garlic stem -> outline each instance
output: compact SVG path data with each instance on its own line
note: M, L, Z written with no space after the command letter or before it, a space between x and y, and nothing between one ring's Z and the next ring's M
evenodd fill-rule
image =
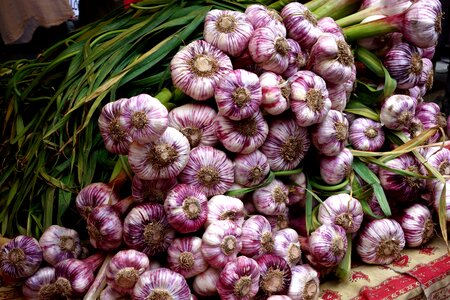
M83 300L97 299L100 295L100 294L105 287L106 283L106 270L109 263L113 255L112 254L108 254L103 262L103 263L92 284L87 292L83 298Z
M401 27L401 19L399 15L393 15L395 16L388 17L370 22L359 24L344 28L343 29L344 34L347 42L350 42L364 38L372 37L381 35L393 32L400 31Z
M358 0L336 0L332 1L329 1L322 5L318 8L315 10L313 10L314 15L319 19L330 15L337 12L345 9L348 7L353 5L353 4L358 2Z
M330 0L313 0L304 4L310 11L314 11L324 5L328 2L330 2ZM284 5L286 4L288 4L283 1L282 1ZM290 2L292 2L291 0Z

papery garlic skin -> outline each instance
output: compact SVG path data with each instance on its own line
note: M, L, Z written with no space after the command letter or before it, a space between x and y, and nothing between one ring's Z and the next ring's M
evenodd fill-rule
M319 208L318 217L319 221L323 224L333 224L341 226L348 233L354 233L358 231L362 223L364 213L361 205L359 201L348 194L336 194L331 196L330 196L321 204Z
M217 294L217 285L220 275L220 270L219 270L210 266L207 270L201 273L194 278L193 287L196 294L203 297L213 296Z
M329 33L335 36L336 38L343 39L345 38L342 30L340 26L336 23L334 19L329 17L324 17L320 19L319 19L317 23L317 26L325 33Z
M18 235L9 241L0 248L0 269L1 273L15 279L24 278L31 276L38 270L43 258L43 252L38 242L35 238L23 235Z
M262 99L262 91L258 76L255 74L242 69L237 69L228 73L223 79L219 81L215 89L214 97L220 114L234 120L241 120L253 116L259 109Z
M311 12L303 4L296 2L291 2L284 6L285 7L281 10L281 14L288 33L288 37L292 38L298 42L302 48L309 50L316 42L319 37L324 33L318 26L317 20Z
M122 244L123 230L122 219L117 209L112 206L106 205L102 205L93 209L87 220L87 228L89 235L89 239L92 246L97 249L108 251L116 249Z
M404 210L400 219L399 218L399 223L403 230L406 243L407 247L418 247L427 243L434 235L434 224L430 210L424 205L420 204L414 204Z
M113 205L119 201L119 196L115 193L111 187L104 183L99 182L97 183L92 183L86 186L80 191L76 197L75 203L78 212L86 221L92 209L98 206L103 205Z
M216 132L218 139L227 150L233 152L247 154L252 152L259 148L265 142L269 130L268 125L260 111L257 111L254 115L248 118L237 121L234 121L224 116L218 115L215 120Z
M181 233L187 233L194 232L200 229L206 221L208 214L208 200L205 194L200 189L190 185L182 184L178 184L168 193L164 203L164 210L166 214L168 222L174 229Z
M291 282L287 295L293 300L305 300L303 299L318 300L320 292L319 287L319 274L312 267L307 264L298 265L291 268L292 273L292 277Z
M235 172L235 182L244 186L247 187L255 186L261 183L267 176L270 170L270 167L266 156L259 150L255 150L255 151L248 154L240 154L236 156L234 160Z
M241 239L242 231L241 227L229 220L219 220L209 225L206 229L202 237L202 253L204 258L210 266L217 268L223 268L227 263L236 259L237 255L242 250L242 243Z
M221 220L228 220L233 221L237 226L241 227L244 222L245 214L244 204L241 200L237 198L224 195L218 195L211 197L207 203L207 218L205 224L205 228L216 221Z
M140 251L150 256L166 251L172 242L175 236L175 231L169 224L162 205L153 203L147 203L145 204L141 204L133 208L127 215L124 220L124 230L123 241L131 248Z
M214 46L228 54L234 56L239 56L247 48L249 41L253 34L254 30L252 24L244 13L236 11L212 9L208 12L205 17L203 34L204 40Z
M284 80L282 76L273 72L268 71L261 74L259 78L262 91L262 97L261 108L266 112L272 115L278 115L282 113L288 109L290 104L289 103L290 87L288 81Z
M352 170L353 156L350 150L344 148L338 155L334 156L322 156L319 161L320 165L320 171L321 177L325 183L331 185L335 185L341 182L351 174Z
M249 42L248 47L251 56L254 62L267 71L271 71L280 74L284 72L287 68L289 63L289 55L290 46L287 41L285 35L275 29L268 27L262 27L255 30Z
M274 179L271 183L254 191L252 197L253 203L258 211L259 212L266 215L276 215L286 210L286 207L289 202L288 194L289 190L280 180Z
M243 256L240 256L234 261L227 263L221 272L217 285L218 295L223 299L235 300L246 299L250 299L256 295L259 289L260 272L258 264L254 259Z
M353 147L358 150L365 151L379 151L384 144L385 138L385 134L382 127L382 124L367 118L357 118L351 123L349 130L349 140Z
M286 294L289 288L291 281L291 270L288 264L284 259L273 254L265 254L256 260L259 266L260 272L260 288L257 296L264 297L264 298L273 295L282 295Z
M128 153L129 147L132 141L132 137L126 129L120 122L120 118L122 113L122 107L124 102L128 99L124 98L116 101L110 102L105 105L102 109L101 113L98 120L98 124L100 132L107 150L112 153L125 155Z
M434 68L433 63L430 59L426 58L423 57L423 49L422 52L422 70L421 77L420 77L418 85L421 86L425 86L426 90L430 90L433 86L434 74Z
M332 84L327 84L328 94L329 92L329 98L331 102L331 108L332 110L336 110L342 112L345 108L349 97L345 84L334 85Z
M288 183L287 186L289 190L289 195L288 193L289 201L289 205L291 206L295 204L298 204L303 207L306 199L306 177L304 172L300 172L302 173L291 175L289 176L289 180L293 183Z
M248 19L251 23L254 29L265 27L270 27L275 29L280 32L284 35L286 35L286 29L283 23L283 20L279 13L275 10L259 4L252 4L246 7L245 13Z
M142 179L137 176L133 176L131 189L133 200L138 203L146 202L152 202L156 203L163 204L168 192L174 187L178 184L176 177L167 179L163 179L147 180Z
M189 159L190 147L188 139L180 132L174 128L168 127L166 130L158 140L144 144L132 143L130 146L130 150L128 156L128 162L135 175L145 180L166 179L176 177L183 169L186 165Z
M342 260L347 250L347 239L345 230L340 226L332 224L325 224L320 226L314 231L311 234L308 241L311 255L312 255L317 263L326 267L330 267L338 265Z
M436 149L430 148L426 156L428 163L437 170L440 174L445 175L450 175L450 150L446 148L438 149Z
M327 156L335 156L339 154L344 148L347 142L348 136L348 121L342 113L338 111L334 110L330 110L322 122L318 124L314 125L311 131L311 139L312 143L317 150L321 153Z
M170 63L172 81L174 85L186 94L196 100L206 100L214 96L214 89L217 84L227 73L233 69L230 58L220 50L212 45L202 40L196 40L187 45L175 54Z
M106 271L106 280L107 284L122 295L127 294L131 295L135 285L140 276L149 268L149 260L146 254L132 249L122 250L118 252L113 256L108 264Z
M422 53L421 49L407 43L401 42L394 45L385 56L383 63L389 73L397 82L397 87L401 89L408 89L418 84L421 78L423 65L422 58Z
M79 258L82 249L78 233L72 229L62 227L58 225L52 225L46 229L42 235L39 240L39 244L43 252L43 259L52 265L56 265L59 261L70 258Z
M181 183L189 184L198 188L208 196L223 194L231 187L234 181L234 171L232 162L223 151L217 149L209 146L199 146L192 150L189 156L189 160L186 166L180 174L178 178Z
M325 81L321 77L310 71L299 71L289 78L291 92L290 97L291 108L295 115L297 124L303 127L309 126L323 121L331 107L331 103Z
M356 249L363 262L370 264L375 264L384 265L392 263L395 259L399 257L401 251L405 245L405 240L403 231L399 223L390 219L382 219L380 220L375 220L367 224L362 230L357 244Z
M272 253L274 250L274 239L270 222L264 216L260 215L253 215L244 222L242 230L242 245L241 254L253 258L257 258L264 254L268 253Z
M450 222L450 181L447 179L445 183L443 183L437 180L432 182L430 185L431 185L431 202L435 210L438 211L440 206L441 197L444 197L445 217L447 223ZM445 185L445 195L442 195L444 187Z
M127 295L122 295L113 289L109 286L107 286L101 293L99 299L102 300L113 300L111 299L118 300L127 300L131 299L131 296Z
M208 267L208 265L204 259L201 251L202 239L198 237L194 236L189 237L175 238L172 243L169 247L167 251L167 259L170 269L180 274L186 278L190 278L195 276L205 271Z
M265 154L268 160L271 170L275 171L295 169L303 159L310 147L310 139L307 129L298 125L293 117L289 118L279 118L272 120L269 126L269 133L265 141L260 150Z
M289 58L289 62L288 67L282 74L284 78L288 78L295 74L298 71L302 69L306 66L308 58L308 53L301 48L300 44L296 41L292 39L288 38L287 41L289 45L290 49L288 54Z
M35 273L30 277L26 279L22 286L22 292L26 299L51 299L44 297L49 297L57 298L58 294L52 290L53 284L56 281L55 270L53 267L42 267Z
M435 127L446 128L447 124L447 121L444 114L441 111L440 107L437 103L431 102L422 102L417 105L415 113L415 117L419 119L423 126L423 129L426 130ZM428 141L428 143L433 143L438 141L442 137L442 133L438 130Z
M300 262L301 258L301 249L299 240L299 236L295 230L291 228L286 228L278 231L274 233L274 254L286 260L290 267L292 267L296 265Z
M140 94L124 101L122 107L122 113L119 119L120 124L123 126L131 137L133 141L140 143L145 143L153 141L160 137L168 127L168 112L166 107L157 99L147 94Z
M196 103L189 103L176 107L170 111L168 116L169 120L169 126L179 130L189 141L191 149L200 145L209 146L213 146L217 143L217 139L213 122L217 114L215 110L207 105Z
M133 299L137 300L160 299L164 299L181 300L190 299L191 293L188 285L183 276L166 268L161 268L148 271L141 275L133 290Z
M385 100L381 108L380 115L380 121L383 125L389 129L396 130L402 130L406 127L408 127L411 121L415 114L416 106L416 101L412 98L406 95L392 95Z
M281 230L289 227L289 208L286 208L286 209L279 213L280 214L272 215L267 215L265 216L269 222L271 226L272 230L272 232L276 232L279 230Z

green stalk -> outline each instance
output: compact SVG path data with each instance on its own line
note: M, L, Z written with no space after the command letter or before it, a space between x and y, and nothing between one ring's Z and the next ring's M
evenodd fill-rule
M350 15L354 13L359 9L361 3L357 2L350 5L349 5L341 10L335 11L337 12L333 12L328 16L336 20L337 20L346 16Z
M397 16L392 16L394 17L389 17L382 19L369 22L361 24L354 25L349 27L343 28L343 31L347 41L350 42L361 39L366 38L383 35L389 33L399 31L401 30L400 23L396 22L398 18Z
M350 15L347 15L346 17L336 20L336 23L343 28L352 25L359 23L367 17L374 15L381 10L379 9L381 8L373 7L369 7L363 10L362 10Z
M313 11L324 5L331 0L313 0L303 4L311 11Z
M172 97L172 92L167 88L163 88L158 94L154 96L157 99L164 105L170 101Z
M269 5L268 7L272 9L278 10L278 11L282 9L283 7L289 3L294 2L294 0L279 0ZM326 0L312 0L315 1L328 1Z
M340 11L348 9L346 8L350 6L351 6L359 0L338 0L336 1L330 1L325 3L315 10L313 10L313 12L317 19L318 19L329 16L329 15L338 13Z

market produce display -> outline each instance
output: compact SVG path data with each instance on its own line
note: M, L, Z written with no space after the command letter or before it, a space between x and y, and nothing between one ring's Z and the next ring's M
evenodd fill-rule
M7 61L1 68L0 85L6 89L2 99L2 166L0 178L0 218L2 235L12 238L0 248L0 272L4 284L19 284L26 299L198 299L318 299L320 281L331 278L348 279L352 261L386 266L400 257L403 248L421 247L437 233L447 244L447 223L450 219L447 184L450 172L449 128L438 104L422 100L433 83L432 57L441 28L441 6L438 0L395 1L383 0L313 0L304 4L291 1L167 1L149 0L134 4L78 31L34 60Z

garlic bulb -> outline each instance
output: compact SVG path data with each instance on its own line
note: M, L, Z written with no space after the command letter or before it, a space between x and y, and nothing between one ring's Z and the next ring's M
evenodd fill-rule
M219 112L220 115L225 116L233 120L240 120L248 118L254 115L259 109L262 99L262 92L260 83L257 75L248 71L241 69L237 69L228 73L216 86L214 95Z
M395 259L399 257L401 251L405 245L405 240L403 231L399 223L390 219L381 219L379 220L375 220L369 223L362 229L357 245L356 249L363 262L370 264L376 264L383 265L392 263Z
M344 84L340 84L336 85L332 84L327 84L327 87L331 104L331 108L332 110L336 110L341 112L345 109L347 102L349 98L349 93L347 92L346 85Z
M267 215L276 215L286 210L286 207L289 202L288 193L289 193L288 189L280 180L274 179L271 183L266 186L259 188L253 192L252 199L256 209L261 213Z
M208 267L208 265L204 259L201 251L202 239L198 237L194 236L189 236L191 237L175 238L172 243L169 247L167 251L167 259L170 269L180 274L186 278L190 278L199 274L205 271Z
M38 270L43 258L43 252L38 242L35 238L23 235L19 235L10 240L0 248L0 272L3 274L15 279L28 277L34 274Z
M314 258L315 262L326 267L336 266L341 262L347 250L347 239L345 230L340 226L332 224L323 224L314 231L311 234L308 241L310 253Z
M97 183L92 183L84 187L78 194L75 201L76 207L79 214L86 220L93 209L98 206L103 205L113 205L119 201L119 196L115 193L111 187L104 183L99 182Z
M438 149L434 150L432 147L427 154L426 158L427 158L429 164L435 168L443 175L450 175L450 150L446 148Z
M241 239L242 231L241 227L229 220L219 220L209 225L206 229L202 237L202 243L201 250L204 258L210 266L217 268L222 268L229 262L235 260L242 247L242 243Z
M385 135L381 123L372 120L367 118L357 118L351 123L349 130L349 140L353 147L358 150L365 151L376 151L380 150L384 143L385 139Z
M128 153L129 147L132 141L132 138L129 133L124 126L120 123L120 119L122 112L122 108L123 104L126 99L124 98L116 101L110 102L103 106L98 122L99 129L105 145L105 147L108 151L112 153L125 155Z
M138 203L146 202L145 203L151 202L163 204L168 192L174 187L178 184L176 177L167 179L163 179L147 180L142 179L137 176L133 176L131 189L133 200Z
M338 184L344 180L344 179L349 177L352 171L353 156L350 150L344 148L338 155L334 156L322 156L319 161L320 165L320 175L324 182L330 185L334 185Z
M330 196L320 205L318 214L318 218L321 224L333 224L338 225L345 229L346 233L354 233L358 231L360 227L363 220L363 210L361 205L359 201L348 194L341 193L343 194L337 194Z
M228 54L232 56L239 56L247 48L249 41L253 34L254 30L252 24L244 13L236 11L214 9L209 11L206 16L204 22L204 27L203 36L205 41L209 43Z
M224 116L218 115L215 121L217 138L228 151L239 153L247 154L252 152L259 148L264 142L268 134L268 125L259 109L254 115L248 118L237 121L234 121Z
M295 204L300 205L298 206L304 207L305 202L306 198L306 177L304 172L300 172L302 173L291 175L289 177L290 183L287 184L287 185L289 192L288 196L289 198L289 205L291 206Z
M317 20L312 13L306 6L300 3L296 2L291 2L284 6L285 7L281 10L281 14L288 33L288 37L289 37L297 41L303 49L309 50L316 42L323 32L318 26Z
M144 180L166 179L176 177L183 169L186 165L189 159L190 147L188 139L180 132L174 128L168 127L159 139L149 143L144 144L132 143L129 150L128 159L129 164L135 175Z
M289 62L288 67L282 74L284 78L288 78L295 74L298 71L304 68L306 65L308 57L308 53L302 49L298 42L292 39L287 38L287 41L289 45L290 49L288 54L289 58Z
M288 81L285 81L281 75L268 71L261 74L259 78L262 91L262 97L261 108L266 112L272 115L278 115L285 111L289 108L289 103L290 87Z
M260 272L260 280L259 284L260 288L258 294L259 297L268 297L272 295L281 295L286 294L289 288L291 281L291 270L289 266L285 260L273 254L265 254L256 260L259 266Z
M291 91L290 98L291 108L295 115L298 124L303 127L322 122L327 114L331 107L331 103L328 92L326 88L326 84L323 79L312 72L308 71L299 71L289 78Z
M221 272L217 285L217 289L219 296L223 299L235 300L250 299L256 295L259 289L260 272L258 264L254 259L243 256L240 256L234 261L227 263Z
M183 276L166 268L161 268L148 271L141 275L134 288L133 293L133 299L137 300L160 299L168 299L179 300L190 299L191 293L188 285Z
M265 70L274 72L280 74L284 72L287 68L289 63L289 56L290 46L288 43L284 34L270 27L262 27L255 30L248 44L248 49L253 60L256 63Z
M268 160L271 170L275 171L295 169L303 159L307 152L310 146L310 141L307 129L298 125L294 119L291 117L289 118L280 118L272 120L269 126L269 133L265 141L260 150L265 154Z
M200 189L190 185L182 184L178 184L168 193L164 203L164 210L166 214L168 222L174 229L181 233L187 233L194 232L200 229L206 221L208 214L208 200L205 194Z
M42 235L39 240L39 244L43 252L43 259L52 265L56 265L60 261L70 258L78 258L80 255L82 250L80 241L78 233L72 229L62 227L58 225L52 225L46 229Z
M318 19L317 26L325 33L329 33L335 36L336 38L343 39L345 38L343 32L341 28L336 22L333 18L328 17L324 17L319 20Z
M179 130L189 141L191 149L200 145L209 146L213 146L217 143L217 139L213 122L217 114L213 108L203 104L193 103L194 104L189 103L176 107L170 111L168 116L169 120L169 126Z
M220 50L212 45L202 40L195 40L183 48L174 55L170 63L171 75L174 86L178 88L186 94L196 100L206 100L214 96L214 89L217 84L227 73L233 69L230 58Z
M255 151L248 154L240 154L235 157L234 162L235 182L243 186L248 187L255 186L261 183L267 176L270 170L270 167L266 156L259 150L255 150Z
M434 75L434 68L433 64L431 60L423 57L423 50L422 52L422 71L421 76L419 80L418 85L427 87L426 88L426 90L430 90L431 89L433 85Z
M119 121L122 126L135 142L140 143L145 143L153 141L160 137L168 127L168 112L166 107L157 99L147 94L141 94L125 100L122 106L122 112Z
M330 110L322 122L318 124L314 125L311 131L311 140L316 149L321 153L328 156L335 156L339 154L344 148L347 142L348 134L348 122L344 115L340 112L335 110Z
M297 233L294 229L290 228L286 228L278 231L274 233L274 254L286 260L290 267L297 265L300 261L301 257L301 250L300 246L299 237Z
M427 243L433 237L434 233L434 225L431 213L429 209L425 206L421 204L415 204L405 209L404 209L399 221L404 233L405 240L408 247L418 247L422 245Z
M140 251L150 256L166 251L174 239L175 233L174 229L168 224L167 218L162 205L153 203L148 203L144 204L141 204L133 208L127 215L124 220L124 228L123 241L131 248Z
M279 230L284 229L289 227L289 208L286 208L286 209L279 213L275 215L271 215L265 216L269 222L272 228L272 231L275 232Z
M271 225L265 217L261 215L253 215L244 222L242 230L242 247L241 254L250 257L257 258L264 254L268 253L272 253L274 250L274 240Z
M59 295L53 284L56 281L55 270L53 267L42 267L35 273L31 276L26 279L22 286L22 292L26 299L40 299L47 300L56 299Z
M102 300L113 300L111 299L118 300L130 300L131 298L131 296L127 295L122 295L113 289L109 286L107 286L101 293L99 299Z
M432 182L430 185L431 185L431 201L435 210L439 212L439 209L441 197L445 197L445 205L444 203L445 209L445 217L448 223L449 221L450 223L450 184L449 186L450 181L447 179L445 183L443 183L437 180ZM445 195L442 195L443 190L445 185Z
M179 176L179 182L192 185L198 188L208 196L223 194L231 187L234 181L234 171L232 162L223 151L217 149L209 146L198 146L191 151L188 163Z
M380 122L385 126L390 129L395 130L402 130L406 127L408 127L411 121L415 114L416 106L416 101L412 98L406 95L392 95L385 100L381 108L380 115Z
M319 289L319 274L312 267L307 264L299 265L291 267L292 276L291 283L287 295L293 300L305 300L303 299L318 300L320 292Z
M422 102L417 105L415 113L415 117L419 119L422 125L424 130L435 127L446 128L447 122L445 116L441 111L441 109L437 103L431 102ZM428 140L428 143L433 143L438 141L442 137L442 133L438 131Z
M194 278L193 287L196 294L203 297L213 296L217 294L217 285L220 275L220 270L219 270L210 266L207 270L201 273Z
M118 252L113 256L108 264L106 271L106 280L107 284L122 295L127 294L132 294L134 286L139 278L149 267L149 260L146 254L132 249L122 250Z
M212 197L211 197L207 203L207 219L205 223L205 227L207 227L211 224L218 220L229 220L233 222L240 227L244 223L245 211L243 201L237 198L224 195L217 195Z
M273 28L280 32L284 35L286 35L286 29L283 23L283 20L279 13L274 9L265 6L260 4L252 4L246 7L245 13L248 19L252 23L254 30L263 27L268 27Z

